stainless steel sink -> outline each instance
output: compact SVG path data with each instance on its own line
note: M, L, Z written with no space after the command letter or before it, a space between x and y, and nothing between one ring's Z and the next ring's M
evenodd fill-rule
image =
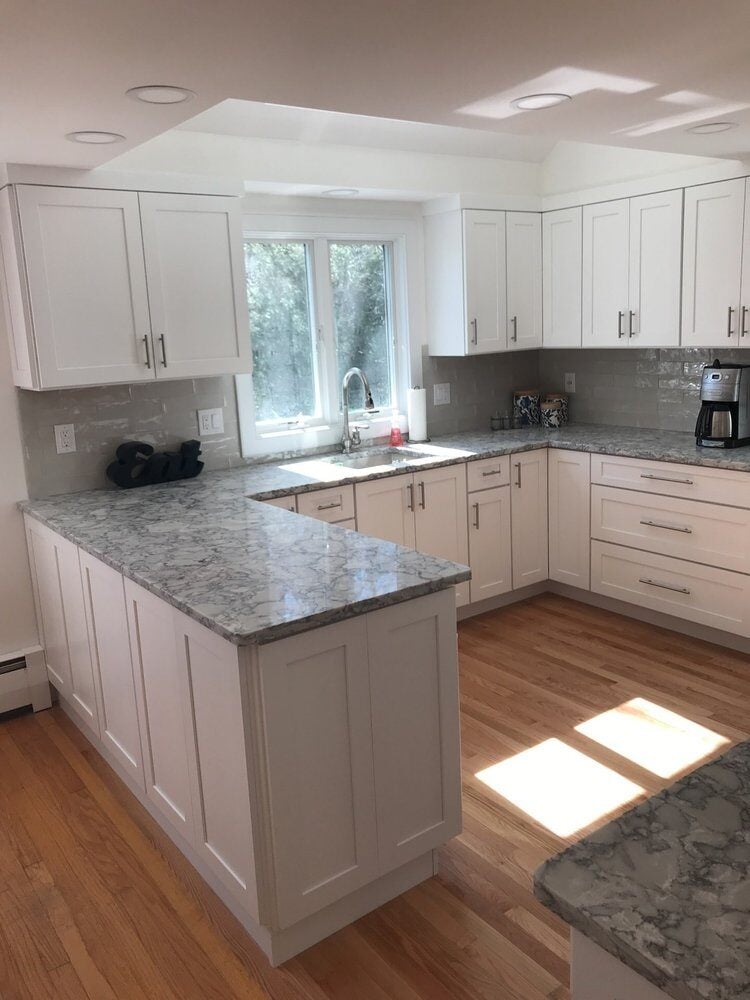
M364 454L346 455L344 454L327 459L328 462L335 465L353 469L366 469L387 466L393 466L402 465L408 462L425 456L416 451L407 449L389 448L390 449Z

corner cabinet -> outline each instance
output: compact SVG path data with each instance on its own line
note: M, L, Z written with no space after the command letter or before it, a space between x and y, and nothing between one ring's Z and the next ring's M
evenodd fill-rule
M40 389L133 382L250 371L251 355L244 280L240 201L234 197L139 193L126 191L20 185L0 191L0 239L6 317L8 321L15 384L25 388Z
M519 453L511 456L511 538L513 590L533 584L546 581L548 577L548 497L547 448Z
M459 356L537 348L542 344L542 295L541 214L533 212L473 210L456 210L425 217L426 289L430 355Z
M543 347L550 348L581 347L582 339L582 207L575 207L544 213L543 218Z

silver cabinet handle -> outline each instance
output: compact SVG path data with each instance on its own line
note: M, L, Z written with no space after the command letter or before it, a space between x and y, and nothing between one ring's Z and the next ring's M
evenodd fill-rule
M517 476L515 485L519 488L521 488L522 481L521 464L520 462L518 463L514 463L517 471Z
M408 503L408 510L412 512L415 510L414 489L414 484L410 482L407 486L407 490L409 498Z
M635 337L636 333L634 325L635 312L633 310L629 310L629 338Z
M165 345L165 338L163 334L158 337L161 348L162 362L163 367L166 368L167 366L166 350Z
M748 333L747 326L747 321L748 307L743 305L741 311L741 316L740 333L742 338L746 337Z
M623 321L624 317L624 313L621 309L618 313L618 323L617 328L618 340L624 336Z
M424 481L420 481L419 485L420 493L420 507L422 510L426 509L426 504L425 485Z
M477 346L478 343L478 323L476 318L471 319L472 335L472 343Z
M690 595L691 593L690 589L688 588L670 584L646 578L639 578L639 582L649 586L651 586L683 594Z
M480 526L480 506L477 501L473 506L475 514L474 527L478 530Z
M728 307L727 330L727 335L730 339L733 336L732 321L733 314L735 310L730 306Z
M667 476L662 476L655 474L641 474L640 478L651 480L668 482L672 483L688 485L694 485L694 481L688 478L671 477Z
M148 369L151 369L152 365L151 364L150 352L149 343L149 337L146 335L144 335L143 340L145 348L146 358L145 364Z
M487 477L502 474L502 469L494 469L492 470L482 471L482 476Z
M511 338L512 342L517 342L517 316L513 316L511 319L511 323L513 331Z
M643 519L639 521L641 525L651 526L655 527L684 533L688 534L692 534L693 530L691 527L676 525L656 521L649 519Z
M320 511L332 509L341 508L342 506L342 500L332 502L328 503L318 504L316 509Z

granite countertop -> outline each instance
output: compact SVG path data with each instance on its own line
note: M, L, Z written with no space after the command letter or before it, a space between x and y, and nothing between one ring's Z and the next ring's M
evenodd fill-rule
M697 770L542 865L535 875L535 892L538 898L567 922L676 1000L746 1000L750 995L750 742L745 742Z

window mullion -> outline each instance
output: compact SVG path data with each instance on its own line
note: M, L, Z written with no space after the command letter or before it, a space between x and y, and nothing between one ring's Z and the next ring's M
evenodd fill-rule
M314 265L316 288L318 332L319 343L322 349L320 353L322 402L324 410L324 418L334 426L338 421L338 369L329 258L328 240L324 238L317 238L313 241Z

